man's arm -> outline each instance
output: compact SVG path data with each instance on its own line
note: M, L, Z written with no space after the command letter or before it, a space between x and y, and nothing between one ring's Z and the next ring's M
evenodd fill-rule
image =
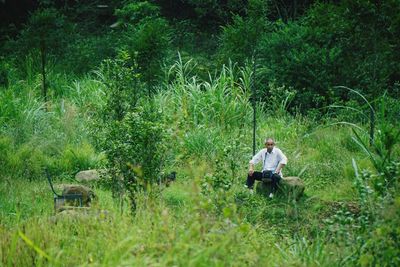
M280 159L278 166L275 171L275 173L280 174L282 169L283 169L283 168L287 163L287 157L283 154L281 150L280 149L278 154Z
M252 176L254 172L254 168L255 164L256 164L260 161L262 160L262 150L260 151L255 155L253 157L250 161L249 164L249 175Z
M279 164L277 168L276 167L275 173L280 174L281 171L286 164L280 163Z

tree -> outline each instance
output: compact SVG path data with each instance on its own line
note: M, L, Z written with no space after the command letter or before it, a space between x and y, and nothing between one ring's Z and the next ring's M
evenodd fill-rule
M250 60L257 55L255 55L263 35L270 31L271 31L271 22L268 21L267 16L268 12L266 2L265 0L253 0L248 3L246 12L246 16L235 15L231 24L222 27L223 31L221 35L221 40L218 52L220 58L225 63L230 60L243 66L246 60ZM242 37L246 36L246 38Z
M133 213L136 207L136 195L137 191L146 189L156 182L164 163L166 147L166 127L163 123L162 114L155 109L151 99L143 95L143 82L140 81L137 66L126 52L121 52L117 59L105 61L99 72L107 89L106 94L107 101L101 112L102 117L96 130L101 132L97 134L100 147L105 153L107 157L108 168L112 174L111 183L114 197L120 196L127 191Z
M122 8L115 11L118 18L119 24L122 28L122 32L124 37L123 45L129 53L131 58L137 62L138 68L141 75L141 80L147 83L149 97L152 92L151 87L156 84L162 74L162 69L161 65L169 53L171 41L170 27L165 19L160 16L160 11L159 7L146 1L129 3Z
M22 31L20 39L24 47L24 50L28 50L35 49L40 55L40 60L42 80L42 97L47 104L48 98L46 79L46 63L49 54L59 52L63 46L65 39L65 28L66 24L64 16L55 9L53 8L44 8L36 11L30 16L26 28Z

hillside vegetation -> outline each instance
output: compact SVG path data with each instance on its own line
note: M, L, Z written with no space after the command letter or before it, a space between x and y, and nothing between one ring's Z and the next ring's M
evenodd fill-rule
M343 1L337 4L326 1L190 1L94 1L33 1L18 11L8 0L0 4L8 11L1 25L0 59L0 266L400 266L400 196L399 191L400 163L399 44L397 38L400 28L399 1ZM307 186L300 200L281 194L270 200L261 194L252 194L244 187L252 152L254 109L256 113L256 147L261 150L265 137L273 137L288 159L284 176L299 176ZM76 183L74 174L87 169L105 169L102 179L91 185L98 197L89 210L54 213L52 192L46 178L47 173L56 185ZM162 178L174 171L178 174L176 180L167 187Z

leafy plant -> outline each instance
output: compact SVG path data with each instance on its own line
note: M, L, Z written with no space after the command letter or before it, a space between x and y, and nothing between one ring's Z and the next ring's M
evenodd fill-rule
M144 89L143 86L139 79L140 75L138 71L138 67L135 59L130 57L129 52L121 51L116 59L112 60L105 60L97 72L95 72L107 90L105 92L107 101L102 112L103 118L104 121L113 120L121 121L127 112L136 106L140 98L143 94Z
M395 156L397 146L400 142L400 129L393 126L392 121L387 121L386 119L387 113L385 108L386 106L386 95L381 96L378 103L380 107L378 110L374 110L373 104L368 101L364 95L357 91L346 87L340 87L348 90L353 93L357 94L366 104L368 108L368 112L366 115L363 110L351 107L335 105L332 107L355 111L360 114L369 119L369 131L364 130L362 126L351 122L343 121L335 123L333 124L342 124L350 126L354 135L352 139L362 150L368 157L376 171L381 175L377 176L378 180L375 181L375 188L379 193L384 195L390 187L392 187L395 181L390 167L395 161L394 154ZM366 141L365 136L369 136ZM378 179L383 178L383 181Z
M118 18L120 23L124 24L124 26L133 25L139 23L143 20L153 19L160 16L160 7L154 4L147 1L135 1L133 2L129 2L119 9L116 9L115 14Z
M286 88L286 86L277 86L275 82L270 82L268 85L268 92L265 92L265 96L263 97L265 100L266 104L266 108L278 116L280 115L284 115L288 110L291 103L295 97L297 92L297 91L292 88Z
M142 190L146 190L158 180L165 156L166 142L165 138L166 132L162 115L155 107L151 99L144 98L142 90L143 86L139 79L140 75L137 71L137 66L127 53L121 53L119 58L115 60L106 60L97 75L101 77L106 88L107 101L101 113L98 123L103 129L95 134L99 139L98 141L108 160L108 167L112 174L112 188L115 196L127 191L132 205L132 210L136 210L136 192Z
M162 114L152 110L151 108L147 109L138 107L126 113L123 119L119 121L112 121L108 123L102 147L104 150L108 160L108 167L113 173L113 187L114 191L122 186L123 190L127 192L132 205L132 210L135 211L136 207L136 195L137 191L143 190L147 191L154 184L158 181L161 170L164 164L166 148L166 134L165 127L162 123ZM120 194L123 192L116 192Z

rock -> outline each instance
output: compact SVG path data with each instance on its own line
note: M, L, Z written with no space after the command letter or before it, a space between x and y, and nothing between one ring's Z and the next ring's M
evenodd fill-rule
M85 170L79 172L75 175L75 179L80 182L91 182L100 180L100 177L101 171L93 170Z
M290 198L296 199L297 200L303 195L305 187L304 183L299 177L295 177L294 176L290 177L286 177L282 178L278 186L278 194L281 193ZM267 196L271 191L271 182L268 178L268 180L261 182L258 183L256 188L256 192Z
M96 196L93 190L88 187L81 185L65 185L62 192L62 196L65 196L73 194L81 194L82 196L82 205L86 207L89 207L91 203L95 198L96 200ZM74 202L76 201L71 201ZM77 205L72 205L75 206Z
M92 202L97 198L93 190L88 187L82 185L78 185L63 184L55 186L57 188L62 188L62 192L61 194L62 198L57 198L55 200L54 207L56 212L59 212L66 209L68 207L79 207L80 203L78 199L69 200L62 197L64 197L70 195L74 195L78 194L82 195L82 206L85 207L90 207Z

